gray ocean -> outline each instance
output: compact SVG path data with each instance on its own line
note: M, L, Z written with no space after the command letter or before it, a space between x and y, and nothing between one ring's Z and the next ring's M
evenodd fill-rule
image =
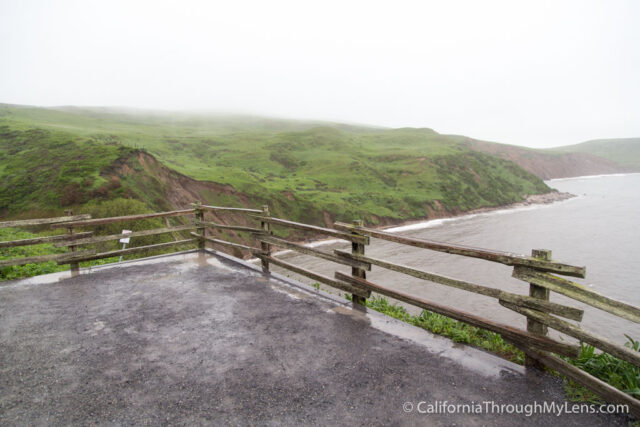
M551 187L578 196L568 200L551 204L501 210L449 219L431 221L390 230L403 235L529 255L532 249L551 249L554 260L587 267L587 279L571 279L609 297L640 306L640 174L626 174L554 180L546 182ZM366 254L412 267L522 294L528 294L528 283L511 278L512 268L495 263L404 246L372 238L371 245L366 247ZM373 266L367 277L372 282L519 327L525 327L525 318L502 307L494 299L454 289L389 271ZM571 305L586 310L582 326L621 343L626 341L624 333L640 340L640 326L552 292L552 301ZM311 257L289 253L282 256L287 261L332 277L335 270L348 272L349 268ZM348 249L350 244L335 242L321 245L322 250ZM295 276L279 269L274 270L290 276ZM412 312L419 313L419 309L407 307Z

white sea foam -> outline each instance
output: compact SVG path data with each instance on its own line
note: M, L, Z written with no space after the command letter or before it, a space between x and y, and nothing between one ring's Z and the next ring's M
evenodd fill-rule
M319 247L320 246L329 245L342 242L342 239L324 239L326 240L321 240L308 243L303 245L303 246L311 248ZM275 257L289 254L295 252L289 249L285 249L274 253L271 255ZM257 258L252 258L247 261L253 263L261 261Z
M428 228L436 227L448 222L463 218L464 217L453 217L451 218L445 218L430 220L422 222L393 227L388 228L384 229L385 232L389 232L393 233L406 231L417 230ZM471 217L471 215L467 215L466 218Z
M633 175L640 175L640 173L618 173L617 174L613 174L591 175L583 176L564 178L558 178L547 180L546 182L568 181L571 180L578 180L593 179L607 177L621 177Z
M520 212L540 209L548 207L555 203L535 204L487 211L458 216L454 217L437 219L411 224L388 228L384 229L385 232L395 233L437 227L449 222L469 220L473 218L489 216L510 214ZM564 200L562 202L578 199L580 196Z
M539 209L547 207L559 202L536 204L492 210L453 217L434 219L416 223L392 227L383 229L385 232L394 233L437 227L449 222L468 220L477 217L509 214L526 211ZM304 244L304 246L312 248L339 243L343 241L340 239L325 239ZM295 252L287 249L274 253L273 256L280 256ZM580 198L583 196L579 196L559 201L566 202ZM248 262L256 263L260 260L257 258L251 258ZM624 175L633 175L631 174L617 174L613 176ZM578 179L576 178L567 178L570 179Z
M327 245L329 245L342 242L344 240L340 239L328 239L324 240L321 240L305 244L305 246L312 248Z

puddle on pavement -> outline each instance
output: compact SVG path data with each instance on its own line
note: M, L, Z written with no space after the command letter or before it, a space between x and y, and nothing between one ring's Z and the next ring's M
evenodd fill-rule
M61 272L43 275L35 276L19 280L17 282L4 285L5 284L0 284L0 289L4 289L19 286L29 286L46 284L60 282L67 280L80 274L87 274L83 272L81 273L71 273L71 271L65 271Z
M234 271L234 269L223 263L217 258L212 256L209 256L206 260L206 265L213 266L219 269L227 271Z
M451 360L465 368L471 370L487 377L500 377L503 373L522 374L526 371L523 368L494 356L468 346L454 343L447 338L433 335L429 332L377 313L370 314L346 305L334 305L330 302L332 306L327 312L333 314L341 314L363 322L380 331L412 342L424 346L426 350ZM66 271L23 279L7 285L0 285L0 290L20 286L29 286L60 282L67 280L78 275L84 275L104 269L116 268L137 265L152 265L160 263L171 267L171 272L163 278L171 277L194 268L209 266L231 272L248 272L256 275L255 280L261 284L268 285L276 292L282 293L295 300L314 298L323 295L316 295L311 292L297 290L286 284L240 266L235 269L227 265L214 255L191 252L187 253L128 262L120 264L105 265L98 268L86 268L77 273ZM94 325L95 329L102 330L100 323Z
M411 341L424 346L431 352L451 360L470 370L488 377L500 377L504 372L524 374L524 368L485 352L463 344L455 343L447 338L434 335L430 332L401 322L390 318L386 320L382 314L370 316L372 327L379 330Z
M436 336L429 332L377 313L369 313L346 306L335 306L326 312L346 315L356 320L367 322L371 327L391 335L399 337L425 347L429 352L456 362L465 368L490 378L496 378L501 376L505 373L525 374L524 368L477 349L458 343L454 343L448 338Z
M73 272L69 270L26 278L14 281L14 283L0 284L0 289L4 289L19 286L28 286L48 284L59 282L63 282L69 279L82 275L92 274L106 269L119 268L136 265L151 265L160 263L165 264L171 263L178 267L184 267L190 263L184 262L195 257L193 253L185 254L173 255L169 257L161 256L154 258L134 260L128 262L120 263L102 264L104 265L83 268L78 272Z
M372 324L370 316L368 316L366 312L359 309L355 309L350 307L342 306L337 306L327 311L330 313L336 313L348 316L358 321L364 322L370 325Z
M48 284L64 281L80 275L92 274L106 269L121 268L132 266L151 265L162 264L167 267L170 267L173 271L166 275L161 275L160 278L168 278L198 267L208 266L229 272L242 271L243 268L234 269L218 259L216 256L209 254L189 252L191 253L169 255L137 260L126 261L122 263L114 263L97 266L83 268L78 272L65 271L26 278L18 280L13 283L9 283L0 285L0 289L12 288L18 286L30 286ZM158 275L153 277L157 279Z
M309 295L295 290L287 287L278 286L278 285L271 283L271 286L270 284L271 289L279 293L281 293L287 295L288 297L296 300L305 299L309 298ZM267 282L269 282L268 279Z

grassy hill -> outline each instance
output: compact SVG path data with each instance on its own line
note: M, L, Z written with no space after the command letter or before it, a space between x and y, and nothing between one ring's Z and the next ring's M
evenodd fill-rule
M554 148L553 151L562 153L566 152L585 153L607 159L620 165L638 171L640 170L640 138L622 138L618 139L602 139L589 141L575 145Z
M538 178L510 161L469 148L466 137L441 135L429 129L389 129L321 122L297 121L240 116L69 108L53 109L0 105L0 211L9 216L33 216L34 212L58 211L66 207L80 208L91 200L130 197L144 201L150 208L165 208L187 199L186 194L210 203L257 205L268 203L277 215L318 223L363 217L371 223L398 221L509 203L521 200L527 195L548 192L549 188ZM166 188L178 183L185 195L182 199L167 195Z
M494 143L468 139L469 148L514 162L524 169L543 179L562 178L570 177L628 172L634 169L611 160L589 152L572 151L571 147L563 147L556 149L533 149L525 147Z

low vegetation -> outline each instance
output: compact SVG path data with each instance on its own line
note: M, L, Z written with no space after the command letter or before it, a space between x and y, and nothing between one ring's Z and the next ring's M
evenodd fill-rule
M45 217L48 212L57 212L62 208L86 203L90 198L99 199L117 197L125 194L114 178L110 180L102 174L119 158L126 157L132 150L114 143L93 138L78 137L72 134L58 131L54 132L35 128L20 129L0 123L0 210L8 212L36 214L41 212Z
M619 138L617 139L604 139L588 141L580 144L562 147L553 150L557 152L577 152L590 154L607 159L636 171L640 171L640 138Z
M392 317L427 330L433 333L451 338L455 342L467 344L483 349L518 364L524 364L525 357L523 352L513 345L507 342L498 334L480 328L474 327L439 314L424 310L417 316L409 313L403 306L396 304L391 304L387 298L379 296L373 296L367 300L367 307ZM581 353L576 359L564 358L570 363L640 400L640 368L603 352L596 352L593 346L581 343ZM567 395L571 400L577 401L600 402L599 397L577 383L567 379L565 383ZM640 351L640 342L627 336L628 340L626 346L636 351Z
M164 208L157 176L148 177L134 158L141 150L154 156L165 166L191 178L230 186L237 202L241 197L256 206L268 202L273 213L309 223L323 223L327 215L336 221L363 217L370 225L386 219L396 221L426 217L434 213L459 212L476 208L502 205L522 200L527 195L551 191L541 180L509 161L472 150L464 142L468 138L442 135L429 129L384 129L348 126L332 123L240 119L231 117L135 115L92 110L60 110L0 105L0 211L12 216L57 211L70 206L76 210L93 199L107 200L119 197L139 199L152 209ZM141 180L148 184L140 189Z
M93 218L98 218L146 213L150 212L149 208L142 202L136 200L119 198L113 200L89 203L84 207L83 212L91 214ZM54 260L43 263L4 267L0 268L0 281L22 278L68 270L70 265L58 265ZM62 253L67 253L67 248L56 247L50 243L10 248L0 248L0 260ZM122 233L122 227L136 231L165 227L166 223L160 218L150 218L126 224L116 223L95 226L91 228L95 235L112 235ZM0 241L18 240L51 235L55 233L43 226L38 232L31 232L12 228L0 229ZM188 238L183 231L175 235L165 234L138 237L132 239L128 247L138 247ZM82 245L82 250L94 249L99 253L121 249L122 245L118 240L89 245ZM166 249L159 249L127 255L124 259L128 260L171 252L183 249L193 249L193 245L187 248L174 247ZM95 266L118 261L118 256L80 263L81 267ZM171 218L166 220L171 225L177 225L179 219Z
M267 202L275 215L298 221L317 224L362 218L369 224L407 220L517 202L529 195L550 192L542 180L508 160L472 149L466 137L442 135L430 129L384 129L328 123L292 121L229 116L163 115L154 113L132 114L106 110L48 109L0 105L0 216L11 218L54 216L71 207L76 213L90 213L94 218L125 215L175 208L166 197L167 180L184 180L189 186L198 180L211 182L230 190L205 193L204 203L257 207ZM366 300L369 308L459 342L482 348L517 363L524 363L524 354L499 335L425 310L415 316L381 296ZM583 344L581 356L569 362L640 399L640 369L605 353L596 353L592 347ZM46 263L0 268L0 281L60 271L70 267ZM0 259L67 252L66 248L45 244L0 250ZM584 144L579 151L592 152L612 160L637 163L636 145L624 141L624 160L601 151L601 143ZM44 229L31 232L15 229L0 229L0 241L21 239L53 233ZM132 242L136 246L166 242L187 237L179 233L143 237ZM133 231L179 224L179 219L139 221L130 227ZM592 400L594 396L575 384L569 383L568 394L575 399ZM111 224L93 228L96 235L120 234L123 224ZM86 247L101 252L119 249L117 241ZM160 162L151 166L142 164L144 155ZM118 260L112 258L83 264L89 266ZM629 346L638 351L639 343L629 338ZM138 257L163 253L156 251L134 255Z
M603 352L596 352L594 347L587 344L581 343L581 352L577 359L565 359L569 362L583 370L634 397L640 400L640 368L630 363ZM588 390L580 385L573 382L569 381L566 388L570 398L577 400L599 402L598 397ZM635 351L640 351L640 341L637 341L627 335L628 342L624 345Z
M61 271L69 268L69 266L60 266L53 260L48 262L33 264L29 264L22 266L14 266L0 267L0 280L8 280L33 276ZM56 248L50 243L46 244L8 248L0 248L0 260L53 254L58 253L65 253L66 249L60 248ZM36 234L22 230L10 228L0 229L0 241L7 241L34 238Z
M507 342L498 334L484 330L430 311L424 310L417 316L409 313L403 306L396 304L391 304L387 298L379 296L373 296L366 300L367 307L410 324L420 327L436 334L446 336L455 342L467 344L489 351L515 363L524 364L524 353L511 344Z

